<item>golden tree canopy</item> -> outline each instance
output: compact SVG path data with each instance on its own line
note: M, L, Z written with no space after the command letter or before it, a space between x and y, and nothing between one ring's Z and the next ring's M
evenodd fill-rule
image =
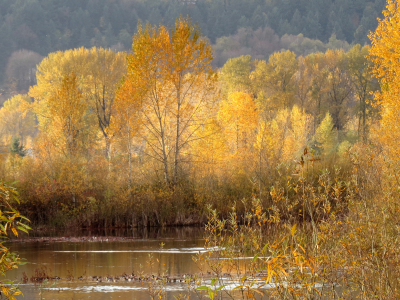
M165 184L176 184L178 179L178 166L183 159L185 150L193 141L202 138L198 135L213 113L218 94L217 83L217 77L211 66L212 56L212 49L207 40L202 38L200 32L197 27L193 26L188 18L179 18L171 30L161 25L159 27L148 25L144 28L139 25L138 32L133 38L132 53L127 58L127 75L123 85L134 85L134 92L131 97L142 102L140 106L142 114L143 137L147 146L147 154L163 165Z
M397 160L400 153L400 104L399 100L400 96L400 4L399 0L387 0L386 10L383 12L384 18L380 20L376 31L369 36L372 44L369 57L374 65L373 70L373 74L380 82L382 91L373 93L381 107L382 111L381 127L379 134L381 141L389 152L391 157Z

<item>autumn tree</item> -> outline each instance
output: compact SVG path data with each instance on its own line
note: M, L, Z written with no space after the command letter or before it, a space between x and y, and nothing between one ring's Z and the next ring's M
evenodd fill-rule
M93 131L100 131L104 139L105 149L105 155L109 160L112 135L113 134L110 130L110 126L114 110L113 106L116 94L116 90L126 70L125 57L125 53L117 53L109 49L95 48L88 49L83 48L51 53L38 65L37 79L38 83L30 89L29 95L35 97L39 123L44 125L49 122L49 114L47 102L58 93L66 76L70 76L74 72L76 79L76 85L82 93L82 96L86 102L88 111L88 120Z
M141 121L141 100L134 98L137 94L134 87L131 82L127 81L118 90L115 100L115 111L112 131L116 133L119 138L120 136L120 141L126 148L128 156L128 187L130 190L132 183L132 164L133 144L133 140L139 132Z
M328 72L325 66L324 57L324 53L317 53L308 55L305 59L305 62L308 66L309 72L311 73L310 92L311 92L310 96L311 98L308 106L307 107L307 112L311 113L314 117L314 121L313 132L317 127L318 123L320 123L325 116L326 110L324 107L325 98L328 91L328 86L326 82L328 77Z
M288 51L280 52L275 53L269 57L268 63L264 61L259 61L251 75L254 87L258 95L262 94L264 98L268 100L268 105L277 108L290 108L294 105L295 85L294 76L298 68L298 62L295 53Z
M336 151L337 142L337 129L333 126L335 126L334 121L331 115L328 112L325 117L319 126L316 131L315 138L316 142L318 143L317 147L322 148L321 153L328 156Z
M76 160L78 152L82 150L84 145L83 134L84 136L84 126L83 126L87 103L84 101L83 92L79 89L76 76L73 72L70 76L66 76L62 81L62 85L55 95L49 99L48 103L49 107L49 112L51 116L52 120L50 132L49 131L50 138L57 149L66 157L67 161L70 165L67 172L70 182L69 188L72 194L72 201L75 206L76 199Z
M272 173L276 171L276 165L281 163L298 159L299 155L309 143L310 129L312 122L312 117L303 110L301 110L295 105L292 110L286 109L280 109L271 119L261 118L257 128L257 133L254 145L254 149L257 156L258 166L255 172L259 182L260 196L262 193L263 186L267 182Z
M259 117L259 112L256 106L253 96L244 92L235 92L228 95L227 99L222 100L218 114L218 119L222 132L222 141L226 142L224 157L224 176L230 175L230 181L241 185L251 177L253 173L255 161L254 160L254 143Z
M72 155L78 151L81 146L82 141L79 138L83 131L83 125L87 104L84 99L82 91L79 89L75 73L73 73L69 76L65 76L62 82L60 89L48 101L49 112L52 120L50 132L52 139L59 150L65 153L67 156Z
M126 69L125 53L121 52L117 53L109 49L97 48L95 47L89 50L88 75L85 79L85 91L88 98L90 99L89 102L96 115L99 128L104 138L106 149L106 156L110 161L111 151L111 141L113 137L113 133L110 127L114 110L114 104L116 96L116 92L118 85L121 81Z
M55 144L65 142L64 136L63 122L64 114L74 113L73 107L65 111L59 111L57 107L70 106L70 103L61 103L61 101L69 101L69 97L58 98L62 94L66 97L68 92L67 88L73 85L75 89L79 89L79 97L83 99L86 103L86 109L88 104L83 89L85 85L84 80L88 75L88 70L87 63L90 50L83 48L64 51L58 51L50 54L44 58L37 68L37 84L29 89L29 95L35 99L32 108L36 115L38 120L41 139L48 141L44 144L54 143L59 153L67 149L64 147L59 147ZM59 142L57 134L61 134L61 138ZM55 122L59 122L58 126L53 126ZM53 148L46 147L48 150ZM54 130L59 132L56 134Z
M311 130L312 116L306 113L304 109L301 109L295 105L292 109L290 113L290 125L289 136L286 143L286 151L288 160L297 158L307 145L309 141L310 135Z
M372 74L378 79L381 86L381 91L375 91L374 96L382 112L382 117L379 132L380 141L384 144L392 159L398 161L400 153L400 132L399 128L400 118L399 114L400 108L400 104L398 100L400 96L399 74L400 70L400 64L399 60L400 50L400 3L396 0L387 0L386 10L383 11L384 18L379 20L379 24L376 30L369 35L372 45L369 54L369 58L373 64Z
M135 99L142 99L142 111L143 137L149 150L148 154L163 165L164 179L166 185L177 185L179 177L179 170L183 161L183 150L187 147L196 139L203 138L195 135L205 124L212 113L217 99L217 77L211 68L212 52L209 43L201 37L199 29L191 24L188 18L179 18L170 32L165 26L155 27L147 24L144 29L140 24L137 33L133 38L132 53L128 57L128 72L125 83L135 85Z
M342 50L328 50L324 56L325 67L328 74L326 82L327 88L327 102L328 108L333 120L335 128L339 131L343 131L349 116L349 112L347 108L351 104L353 87L347 65L348 61L344 51Z
M224 131L222 127L226 125L213 118L208 121L204 127L199 130L196 134L199 138L192 143L190 151L193 158L195 168L192 168L192 175L194 178L198 177L202 179L205 184L212 190L215 185L217 178L225 173L225 168L227 160L229 160L227 153L230 153L231 150Z
M252 137L254 135L258 122L258 113L254 99L249 94L242 92L236 92L229 94L228 99L222 102L218 116L224 130L225 135L228 142L231 146L231 151L235 153L240 153L244 154L253 144Z
M297 58L298 62L298 69L294 77L295 85L295 97L296 103L301 109L305 109L309 107L309 103L311 98L311 92L312 90L311 85L313 77L312 74L312 66L307 58L301 56Z
M291 160L295 159L298 153L304 149L307 145L308 141L312 117L301 110L295 105L292 110L286 109L279 110L273 118L269 120L261 120L257 132L257 140L256 144L258 150L264 158L266 164L270 166L279 162Z
M83 47L78 49L73 49L65 51L59 51L51 53L41 61L41 62L37 67L37 84L29 89L29 95L35 98L36 101L40 102L44 105L48 98L54 96L61 86L65 76L69 76L74 72L80 86L84 87L84 79L86 79L89 73L88 66L89 50Z
M39 118L39 128L41 132L47 135L59 152L67 157L77 152L82 147L83 141L79 138L83 135L84 129L84 118L87 108L87 104L82 89L79 85L77 74L73 72L71 74L63 76L59 83L51 90L45 102L39 101L33 105L33 110Z
M220 72L220 79L222 83L224 91L226 94L238 91L241 91L249 93L252 90L250 76L251 71L253 62L251 60L251 55L239 56L241 57L233 58L228 60L223 67Z
M370 73L371 67L370 62L366 59L369 52L369 47L367 46L362 47L359 45L355 45L346 55L348 59L348 70L350 74L350 78L355 95L358 101L358 103L356 112L358 116L358 135L366 142L370 120L376 115L377 111L373 105L374 100L371 92L378 90L378 85Z
M10 145L12 138L19 138L20 143L26 147L27 140L35 135L36 128L35 117L33 112L27 110L27 108L31 102L31 98L27 95L16 95L10 99L5 102L3 107L0 110L0 133L2 136L4 144Z

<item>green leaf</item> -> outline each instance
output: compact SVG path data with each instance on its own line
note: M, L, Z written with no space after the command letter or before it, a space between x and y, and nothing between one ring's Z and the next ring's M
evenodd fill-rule
M257 254L253 257L252 262L254 262L259 256L259 254Z
M210 288L211 287L205 286L201 286L196 288L198 290L204 290L208 291Z
M218 291L219 291L223 289L226 285L223 285L219 287L215 290Z
M20 219L23 220L29 221L29 219L23 216L20 216ZM23 224L26 226L29 226L27 225Z
M1 231L5 233L6 235L6 230L4 226L1 224L0 223L0 227Z
M27 229L25 229L25 228L21 226L17 226L18 230L22 231L23 232L28 233Z
M263 248L262 252L265 253L269 245L270 244L265 244Z

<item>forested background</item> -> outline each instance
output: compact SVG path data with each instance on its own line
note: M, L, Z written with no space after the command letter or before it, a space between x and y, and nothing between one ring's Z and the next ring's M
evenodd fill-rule
M251 54L253 58L267 59L270 54L281 49L288 49L303 55L328 49L348 48L347 43L368 44L367 33L377 27L377 19L384 7L384 0L261 0L151 0L147 1L131 0L0 0L0 81L4 87L16 90L28 90L29 85L34 84L34 78L28 74L21 75L21 68L29 70L50 52L81 47L110 47L116 50L129 50L132 43L132 36L136 31L138 21L171 26L179 15L189 15L199 26L203 34L209 38L215 51L214 65L220 67L230 58L242 55ZM15 77L23 77L23 82L15 82ZM23 49L32 51L18 52Z

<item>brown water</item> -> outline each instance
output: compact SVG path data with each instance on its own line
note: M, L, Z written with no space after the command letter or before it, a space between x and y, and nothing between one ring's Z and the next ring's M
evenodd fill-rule
M150 299L148 282L129 282L121 279L117 282L107 282L105 277L115 277L124 274L164 274L170 277L176 277L200 272L197 266L192 260L192 256L200 251L204 251L203 231L198 228L175 228L166 230L111 232L114 235L133 236L136 240L116 242L50 242L8 243L12 251L17 251L21 257L26 259L28 263L18 269L8 273L8 278L22 283L24 275L30 280L19 285L25 297L20 299L140 299ZM173 299L178 294L186 289L185 283L166 283L167 299ZM60 277L60 280L50 281L46 284L31 281L37 271L44 272L51 277ZM89 236L94 234L89 232L76 232L72 235L78 236L80 235ZM102 282L97 282L92 276L103 276ZM110 232L100 234L110 235ZM161 242L164 246L160 247Z

